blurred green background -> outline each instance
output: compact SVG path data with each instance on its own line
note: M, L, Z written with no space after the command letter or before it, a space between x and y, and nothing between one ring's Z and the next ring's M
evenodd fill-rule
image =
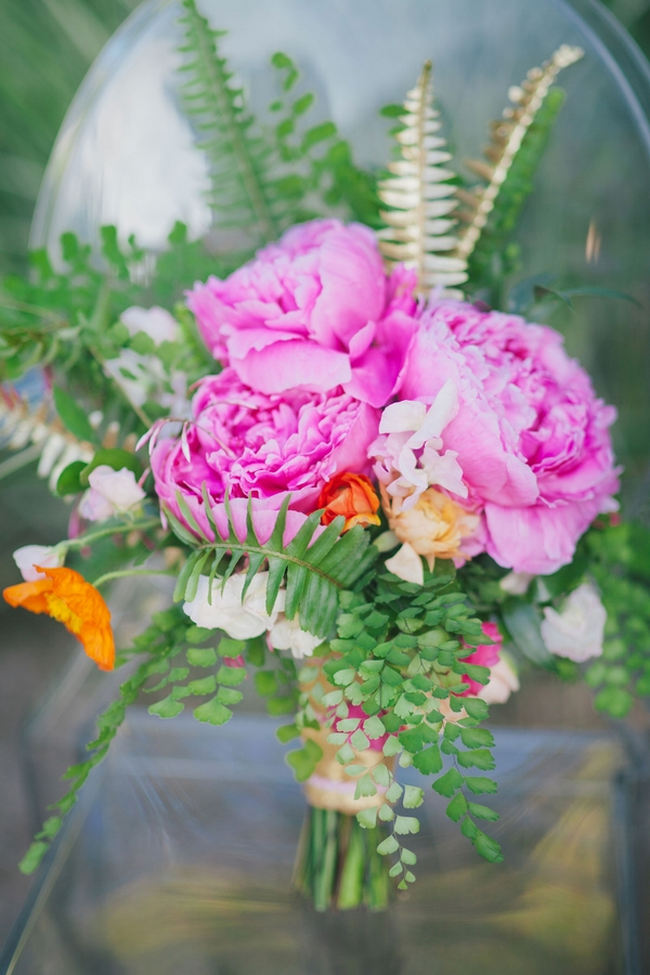
M0 270L23 268L33 207L47 158L66 110L88 67L111 34L138 4L138 0L4 0L0 7ZM606 0L606 4L631 33L646 54L650 53L650 0Z

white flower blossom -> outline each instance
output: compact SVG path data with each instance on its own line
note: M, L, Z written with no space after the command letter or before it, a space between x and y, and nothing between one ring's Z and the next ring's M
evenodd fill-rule
M275 650L289 650L295 658L300 659L306 656L312 656L314 649L322 643L323 639L301 628L297 616L290 620L281 612L277 620L270 630L269 637L270 642Z
M552 608L544 608L544 619L541 624L541 634L548 650L553 654L568 658L579 663L602 654L606 612L595 587L589 583L583 583L566 598L562 608L559 612Z
M25 581L34 581L40 578L44 578L43 574L35 569L36 565L46 568L62 567L64 561L63 552L60 548L37 545L28 545L21 547L14 551L13 558Z
M137 483L133 471L127 468L116 470L107 465L100 465L90 472L88 479L91 488L82 496L79 508L81 516L91 521L103 521L118 513L123 513L138 505L145 497L145 492Z
M132 337L141 332L147 335L158 345L165 341L176 341L180 336L180 329L178 323L170 313L164 308L157 306L146 308L139 306L130 306L120 315L120 320L127 328Z
M245 582L245 573L233 574L222 587L222 582L218 577L213 580L211 599L209 592L209 576L199 576L196 594L192 600L184 602L183 610L198 626L210 629L219 628L225 631L232 638L242 640L262 635L274 625L280 612L283 608L286 594L284 590L280 590L271 615L266 612L266 593L269 572L260 572L255 575L242 603L242 593Z
M455 385L449 379L443 386L428 409L423 402L406 400L391 404L383 410L379 426L380 435L369 448L369 455L376 458L375 474L391 496L399 500L404 510L414 506L423 492L430 486L441 488L461 497L467 497L468 491L462 479L462 470L457 460L457 453L449 450L443 452L442 431L458 412L458 397Z

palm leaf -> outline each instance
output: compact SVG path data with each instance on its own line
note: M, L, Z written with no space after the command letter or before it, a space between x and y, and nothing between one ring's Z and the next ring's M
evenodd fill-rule
M308 517L290 543L286 546L283 539L290 498L286 500L278 513L274 529L268 541L261 542L255 529L252 513L252 502L249 498L245 537L237 532L230 501L225 502L228 526L228 537L222 537L210 512L210 500L204 490L205 511L215 535L214 540L207 539L180 493L176 497L184 523L164 505L164 513L172 530L183 542L194 546L179 576L174 596L175 600L192 599L195 594L199 576L210 574L213 579L227 558L227 568L217 577L224 581L240 564L244 557L248 558L243 597L257 572L266 564L269 574L266 597L267 613L272 611L281 586L286 583L285 613L290 620L298 613L302 627L318 636L326 636L330 633L336 614L340 590L351 588L367 573L378 555L377 550L370 545L370 535L359 525L342 535L343 518L338 518L323 530L320 525L320 511L315 512Z
M424 295L433 288L441 287L448 296L461 296L454 286L463 284L467 277L465 259L457 255L459 242L454 233L456 222L452 215L456 207L453 180L455 174L443 166L451 158L444 139L437 134L440 129L439 115L434 107L431 74L431 63L427 61L415 87L407 94L396 137L401 156L387 165L390 175L378 184L379 198L386 208L379 213L386 226L379 232L380 249L389 268L401 263L417 270L417 290Z
M492 123L490 142L485 151L485 160L470 160L466 165L482 181L471 190L458 189L457 194L462 206L458 214L462 225L455 254L460 259L468 261L475 249L502 194L510 173L526 146L526 137L546 102L552 84L560 71L583 57L583 51L577 47L562 45L542 67L531 69L520 87L510 88L509 95L511 103L504 111L501 119Z

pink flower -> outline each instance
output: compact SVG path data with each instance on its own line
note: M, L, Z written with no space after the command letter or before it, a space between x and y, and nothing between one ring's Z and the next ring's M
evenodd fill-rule
M368 468L367 449L378 430L378 411L337 390L327 394L298 390L292 395L266 395L245 386L231 368L215 376L208 376L199 383L192 404L193 418L182 437L159 441L152 451L151 464L158 497L181 521L186 522L175 495L180 492L207 538L213 536L202 497L203 484L210 500L211 513L223 538L227 536L227 521L224 501L227 491L239 538L245 537L247 498L251 496L254 526L262 543L270 537L281 504L291 495L284 542L294 536L307 515L316 509L321 487L339 472L352 470L362 473Z
M442 437L445 448L455 451L472 501L482 504L487 551L501 566L535 574L550 573L571 560L578 539L599 513L614 510L619 471L615 468L609 433L616 412L596 397L586 372L564 352L562 336L548 327L526 323L521 317L492 312L486 313L468 304L445 301L430 306L422 315L420 329L412 345L400 390L402 396L431 402L447 380L455 382L460 410L445 428Z
M491 622L483 622L482 627L484 635L493 642L489 644L478 644L467 657L459 658L465 663L491 668L495 667L499 662L503 639L497 625ZM466 690L462 692L455 692L456 696L465 697L469 696L476 697L481 695L485 685L465 674L462 679L467 686Z
M359 727L362 731L364 722L368 720L368 716L361 706L351 704L346 702L347 710L347 714L344 719L336 716L336 708L334 707L328 709L329 716L333 716L333 722L331 728L331 733L342 733L338 722L348 719L359 719ZM368 748L373 751L381 752L390 734L386 733L377 738L368 738ZM349 744L354 733L352 731L347 734L346 740ZM380 710L378 717L380 718L388 712Z
M355 224L345 226L336 220L317 220L291 228L279 241L260 251L254 260L223 280L212 277L204 284L197 284L187 299L206 344L215 357L233 368L244 383L268 395L298 387L325 392L342 385L346 392L373 406L383 406L395 389L416 324L412 317L414 273L401 268L386 277L374 234L368 228Z

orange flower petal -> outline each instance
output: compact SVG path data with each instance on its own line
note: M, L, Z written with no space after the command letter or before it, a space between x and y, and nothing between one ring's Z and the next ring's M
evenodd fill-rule
M344 516L346 520L343 531L347 531L356 524L367 525L380 523L377 513L380 502L371 482L366 476L349 472L345 472L334 477L325 485L320 494L317 505L325 509L321 518L321 524L328 525L338 516Z
M77 572L65 567L50 568L35 566L46 577L32 582L26 582L4 589L3 596L12 607L21 607L36 613L45 613L63 624L82 644L87 655L103 670L110 670L114 668L115 648L114 639L110 622L110 612L101 594Z

